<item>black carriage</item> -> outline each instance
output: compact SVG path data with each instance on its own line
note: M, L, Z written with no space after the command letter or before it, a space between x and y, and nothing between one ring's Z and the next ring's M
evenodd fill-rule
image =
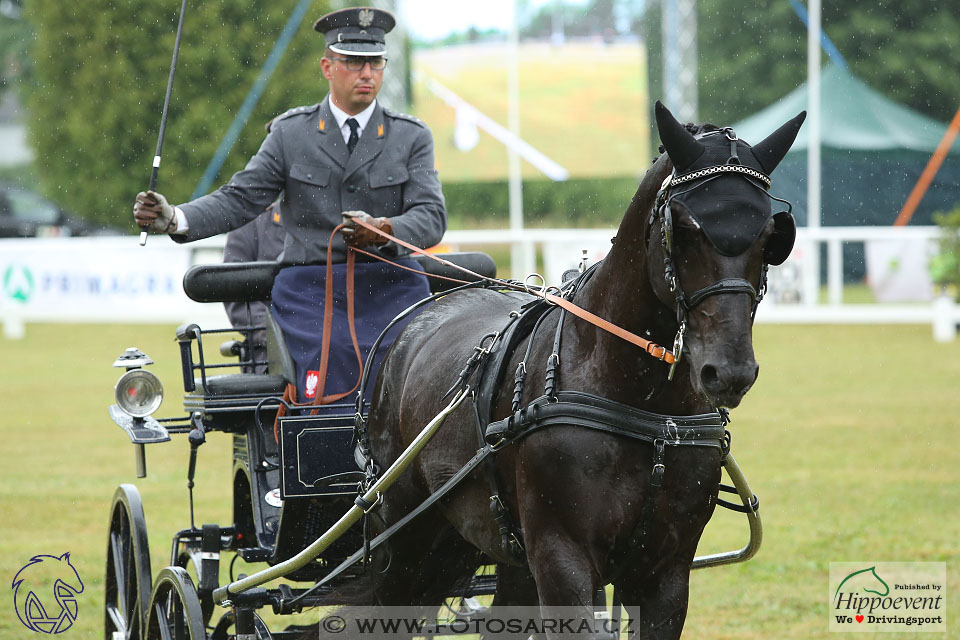
M227 526L194 523L173 535L171 565L152 576L143 506L135 485L124 484L117 488L111 507L107 548L105 638L162 638L172 637L225 639L239 633L233 628L255 629L256 638L284 637L285 632L270 632L253 611L269 605L278 614L294 613L313 605L338 584L351 579L357 569L343 572L335 582L310 592L295 585L252 590L217 620L213 593L219 586L220 552L233 551L246 562L275 566L293 557L324 533L352 506L365 472L355 456L354 417L367 411L350 398L329 406L293 408L281 421L276 418L287 385L295 381L294 368L278 324L267 314L266 325L206 330L195 324L184 324L175 331L182 365L185 417L158 419L151 416L159 404L161 389L158 379L143 367L153 362L139 350L127 349L113 365L127 369L117 384L118 403L110 407L110 415L135 444L137 476L146 476L145 445L170 440L171 435L185 434L191 446L187 485L192 489L198 447L212 431L231 435L233 442L233 523ZM196 265L184 277L184 292L194 301L207 303L267 301L279 265L274 263ZM313 583L363 545L362 536L355 526L305 566L283 575L293 583ZM496 268L490 257L478 252L442 256L485 276L494 277ZM249 346L252 333L266 331L268 363L253 361ZM460 597L493 592L495 575L478 576ZM236 356L236 361L225 365L207 362L212 341L224 355ZM420 258L427 273L461 277L439 263ZM431 293L438 294L454 286L449 280L431 278ZM220 336L239 333L244 339L219 343ZM251 372L259 365L267 364L267 373ZM186 569L191 565L198 579L195 584Z

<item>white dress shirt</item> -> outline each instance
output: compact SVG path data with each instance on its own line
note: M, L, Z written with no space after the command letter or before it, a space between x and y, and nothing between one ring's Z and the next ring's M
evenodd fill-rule
M355 115L351 116L336 106L331 98L329 106L343 137L345 143L348 142L351 131L349 126L345 123L351 117L355 119L359 125L358 138L362 133L372 116L377 104L375 99L366 109Z

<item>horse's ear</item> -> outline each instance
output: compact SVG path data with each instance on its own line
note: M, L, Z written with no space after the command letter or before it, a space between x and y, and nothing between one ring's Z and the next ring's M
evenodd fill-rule
M702 155L705 149L701 143L677 121L670 111L658 100L655 106L655 114L659 135L666 151L678 173L682 173Z
M806 110L802 112L779 128L762 141L752 147L752 152L767 174L771 174L781 161L794 142L806 116Z

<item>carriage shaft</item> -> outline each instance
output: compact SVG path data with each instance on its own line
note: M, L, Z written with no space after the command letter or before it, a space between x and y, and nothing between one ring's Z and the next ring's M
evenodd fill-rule
M739 550L694 557L691 568L696 569L735 563L744 562L753 557L759 549L763 538L762 524L759 513L751 507L753 494L745 477L732 454L728 451L723 464L735 487L744 507L747 507L746 515L749 523L750 539L746 546Z

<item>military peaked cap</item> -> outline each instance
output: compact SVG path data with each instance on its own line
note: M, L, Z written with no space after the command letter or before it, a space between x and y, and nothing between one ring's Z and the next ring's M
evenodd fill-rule
M380 56L386 53L385 34L392 30L396 22L394 16L385 10L369 7L354 7L335 11L327 14L316 21L313 28L324 35L326 46L336 53L358 56Z

